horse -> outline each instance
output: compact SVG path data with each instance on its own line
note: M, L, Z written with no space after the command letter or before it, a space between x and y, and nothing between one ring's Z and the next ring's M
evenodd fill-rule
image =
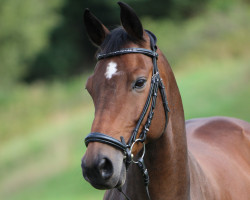
M106 190L103 200L117 200L121 199L142 200L148 199L157 200L250 200L250 123L239 119L226 117L219 117L199 118L185 121L181 96L172 70L167 60L156 44L156 37L149 31L144 30L141 22L133 9L123 2L118 2L120 9L121 26L110 31L87 8L84 13L84 23L89 37L93 44L99 48L98 61L95 67L94 74L89 77L86 84L86 88L93 100L95 108L95 115L90 134L85 139L87 149L81 161L83 177L95 188Z

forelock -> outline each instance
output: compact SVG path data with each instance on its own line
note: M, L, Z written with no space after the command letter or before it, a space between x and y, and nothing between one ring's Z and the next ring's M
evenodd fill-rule
M120 49L124 47L125 44L132 42L138 44L139 44L143 41L140 41L129 36L125 30L121 27L118 27L111 31L110 34L108 34L100 47L100 52L103 53L107 53L120 50Z

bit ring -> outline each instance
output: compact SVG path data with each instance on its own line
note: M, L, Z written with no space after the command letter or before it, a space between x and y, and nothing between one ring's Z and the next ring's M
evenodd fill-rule
M136 139L134 143L131 145L130 150L132 152L133 147L135 143L140 142L143 144L143 152L141 158L144 158L146 149L145 148L145 142L141 142L143 141L140 139ZM138 163L138 161L135 161L134 158L133 154L131 154L132 162L134 163Z

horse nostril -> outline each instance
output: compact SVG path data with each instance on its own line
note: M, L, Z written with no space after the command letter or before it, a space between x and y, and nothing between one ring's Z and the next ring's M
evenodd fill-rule
M102 178L105 180L109 179L113 174L113 166L110 160L106 158L103 158L100 162L98 166L99 171Z

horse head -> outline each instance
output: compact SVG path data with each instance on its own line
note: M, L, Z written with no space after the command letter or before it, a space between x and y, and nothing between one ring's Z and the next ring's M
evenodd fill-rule
M149 120L150 109L145 110L145 102L148 102L148 108L153 104L152 100L147 101L152 88L152 76L154 76L154 65L152 61L152 57L145 55L146 53L133 52L116 54L122 49L137 49L152 50L152 38L153 34L144 30L141 22L135 13L129 6L124 3L118 2L121 10L120 17L122 26L110 31L88 10L85 10L84 17L85 26L90 39L99 49L100 57L104 54L104 57L98 61L95 67L94 74L89 77L87 81L86 88L93 100L95 108L95 116L91 130L92 133L101 133L120 142L120 138L122 135L124 146L129 143L133 132L138 123L143 112L146 117L142 118L138 129L138 133L142 132L145 124L149 121L151 125L145 140L145 144L149 143L159 138L165 130L166 120L163 103L164 99L160 98L163 94L158 90L153 90L156 94L151 95L158 95L154 110L154 115ZM88 143L88 148L82 160L82 170L84 178L97 189L109 189L119 187L124 184L126 177L126 164L123 159L127 156L120 149L108 144L108 142L99 142L95 140ZM157 48L158 59L156 60L162 80L156 79L158 81L163 81L164 86L168 86L165 66L167 61L162 54ZM140 155L143 148L143 143L139 142L135 144L131 150L133 155ZM137 139L140 134L136 134Z

